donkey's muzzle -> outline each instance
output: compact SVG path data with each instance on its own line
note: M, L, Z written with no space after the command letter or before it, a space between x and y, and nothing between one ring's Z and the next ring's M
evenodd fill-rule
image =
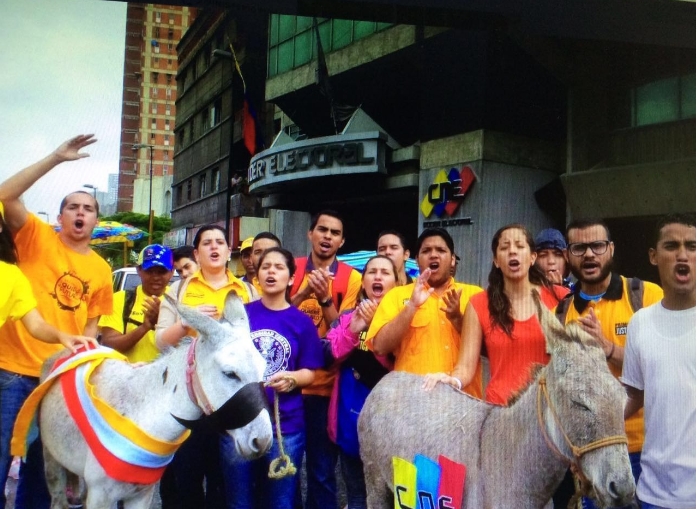
M209 415L203 415L197 420L187 420L171 414L174 419L187 428L194 430L206 430L222 433L228 430L241 428L249 424L260 414L262 410L269 409L263 382L253 382L245 385L238 391L219 408Z

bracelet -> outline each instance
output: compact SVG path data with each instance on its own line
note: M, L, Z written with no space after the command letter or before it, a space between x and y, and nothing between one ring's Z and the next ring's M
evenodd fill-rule
M451 378L455 380L457 383L457 390L460 391L462 390L462 383L459 378L451 376Z
M613 343L612 342L612 347L609 354L607 355L606 356L606 360L610 360L611 359L613 355L615 350L615 346L617 346Z

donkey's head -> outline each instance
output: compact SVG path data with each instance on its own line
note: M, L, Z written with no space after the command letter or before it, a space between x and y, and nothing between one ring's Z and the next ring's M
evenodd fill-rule
M257 457L265 453L272 444L273 433L262 382L266 363L252 343L248 319L242 301L233 291L227 295L221 319L216 320L184 305L178 304L177 309L186 322L200 334L190 348L187 361L190 366L195 357L195 369L187 381L189 393L206 416L201 419L220 431L225 430L233 437L238 453L247 458Z
M547 342L547 348L551 357L546 372L549 400L542 402L544 422L553 443L562 454L573 461L592 486L585 487L604 508L628 505L632 501L635 486L628 457L623 415L627 395L621 385L609 371L603 351L596 340L575 323L562 326L553 314L537 300L539 320Z

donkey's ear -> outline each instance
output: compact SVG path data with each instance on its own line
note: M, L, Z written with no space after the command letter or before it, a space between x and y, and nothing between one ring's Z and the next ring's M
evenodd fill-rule
M546 342L546 349L549 354L563 347L569 343L570 339L565 328L556 317L541 301L540 296L536 290L532 290L533 299L537 308L537 314Z
M232 290L227 295L225 301L222 318L234 327L238 327L240 326L244 327L248 330L249 328L248 319L243 302L234 290Z
M196 309L175 301L171 297L167 296L168 302L174 305L184 321L186 321L188 325L197 331L203 336L215 336L219 331L221 326L215 319L201 313Z

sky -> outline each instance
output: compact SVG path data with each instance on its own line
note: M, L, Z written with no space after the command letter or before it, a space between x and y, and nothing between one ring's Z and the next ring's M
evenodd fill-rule
M99 191L107 191L109 173L118 173L126 9L126 2L95 0L3 0L0 21L0 139L0 182L47 155L64 141L80 133L94 133L99 141L83 150L91 156L76 162L62 163L37 182L24 196L25 206L32 212L48 212L50 222L55 222L61 199L70 192L83 188L83 184L96 185Z

